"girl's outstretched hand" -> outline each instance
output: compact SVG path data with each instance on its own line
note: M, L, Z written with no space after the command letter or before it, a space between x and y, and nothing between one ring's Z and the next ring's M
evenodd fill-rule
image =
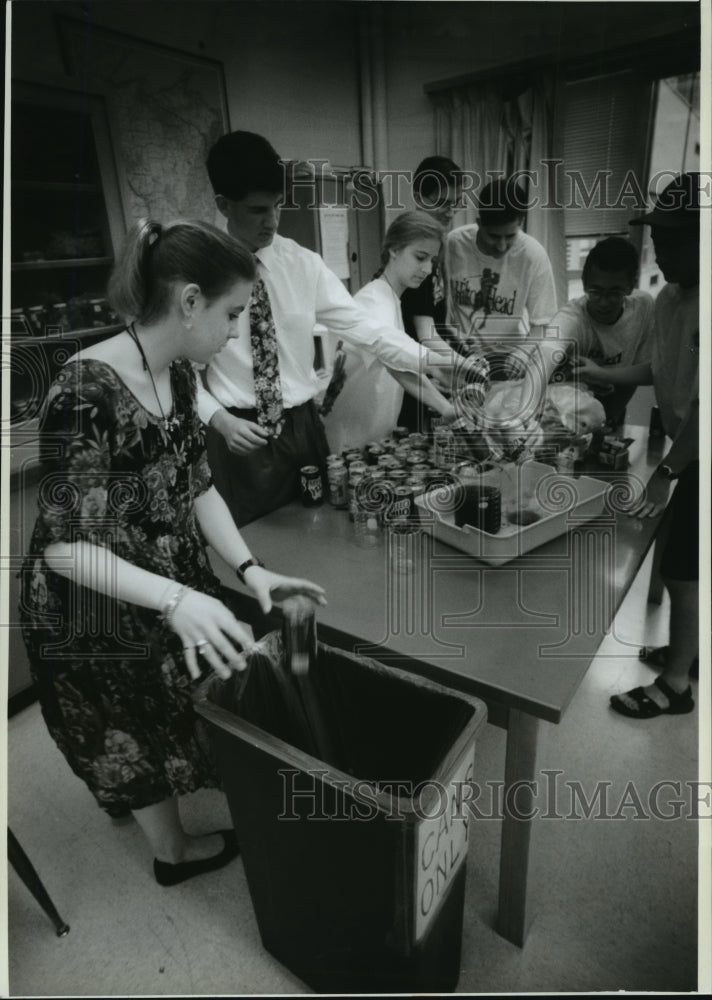
M259 566L250 566L244 573L245 582L254 593L262 610L266 615L271 609L273 604L278 604L290 597L299 595L309 598L316 604L323 606L327 604L323 588L305 579L289 577L268 570Z

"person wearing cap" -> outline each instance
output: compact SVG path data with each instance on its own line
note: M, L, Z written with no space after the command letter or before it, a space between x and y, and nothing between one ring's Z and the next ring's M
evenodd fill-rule
M515 177L494 181L484 186L478 196L478 223L457 228L450 233L446 245L445 263L447 278L448 324L456 328L456 336L465 350L489 357L492 378L508 377L513 347L531 334L540 335L558 309L552 267L545 250L534 238L522 231L527 209L526 193Z
M228 232L255 255L257 276L249 309L238 319L238 337L230 341L207 365L198 397L199 416L207 426L208 456L216 485L239 527L299 496L301 466L324 466L329 447L314 401L322 387L314 369L314 324L322 323L335 338L371 353L389 369L417 374L456 369L465 375L465 369L452 352L449 358L428 353L404 333L370 318L354 301L342 283L317 254L277 233L285 186L284 168L275 149L263 136L239 130L221 137L208 152L207 168L219 212L225 217Z
M586 379L599 378L619 384L653 384L664 429L673 444L629 512L635 517L655 517L667 506L672 482L676 484L669 512L669 533L661 559L661 574L670 598L669 644L656 649L642 648L639 658L662 671L653 684L611 697L611 707L622 715L639 719L692 712L694 705L689 678L698 658L699 469L699 174L687 173L675 178L660 195L653 210L630 224L649 225L657 263L666 281L655 302L655 320L651 362L613 371L602 369L588 360L581 365Z

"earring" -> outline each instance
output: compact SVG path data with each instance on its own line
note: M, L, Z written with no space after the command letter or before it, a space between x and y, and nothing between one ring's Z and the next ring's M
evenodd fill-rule
M185 321L184 326L186 330L192 330L193 326L193 322L186 322Z

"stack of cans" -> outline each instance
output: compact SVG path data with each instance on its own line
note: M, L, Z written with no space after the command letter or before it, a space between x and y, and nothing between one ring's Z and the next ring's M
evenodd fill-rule
M369 532L373 532L376 517L379 529L396 524L418 525L420 521L416 497L439 486L454 486L457 482L466 483L471 477L466 475L456 461L457 451L453 445L452 425L439 426L432 435L409 433L406 428L396 428L389 438L370 442L363 448L347 447L338 455L330 455L327 460L328 501L337 509L347 509L352 522L358 521L360 529L367 524ZM483 493L470 522L494 533L499 529L501 502L494 487L488 487ZM475 462L470 471L476 476L483 470Z

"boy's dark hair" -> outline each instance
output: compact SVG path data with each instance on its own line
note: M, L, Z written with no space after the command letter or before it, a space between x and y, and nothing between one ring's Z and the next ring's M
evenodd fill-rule
M412 186L414 199L418 205L422 205L422 198L431 198L434 194L444 198L446 186L461 183L462 170L450 158L442 156L431 156L423 159L416 169L413 178Z
M636 247L627 239L616 235L599 241L589 252L585 261L582 273L582 281L585 288L592 266L606 272L625 272L629 279L631 286L635 285L638 277L639 267L639 259Z
M526 190L514 177L497 179L489 183L482 188L478 196L479 219L482 225L499 225L514 221L522 221L526 215L528 206Z
M222 136L210 149L207 159L207 170L214 193L223 195L233 200L239 200L254 192L281 193L284 186L284 169L275 150L264 137L245 131L235 131Z

